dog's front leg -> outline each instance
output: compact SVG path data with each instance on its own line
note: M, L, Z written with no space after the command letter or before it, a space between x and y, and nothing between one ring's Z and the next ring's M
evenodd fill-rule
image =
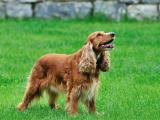
M73 88L72 89L70 95L70 109L69 110L70 114L74 115L74 114L78 113L78 106L79 94L78 86L77 88L75 87Z
M89 113L95 113L96 111L95 98L95 97L90 100L86 100L86 102L85 103L88 109Z

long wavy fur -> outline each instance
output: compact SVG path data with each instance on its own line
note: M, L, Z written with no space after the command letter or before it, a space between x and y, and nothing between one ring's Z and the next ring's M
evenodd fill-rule
M110 56L109 51L104 51L104 53L103 51L97 61L97 65L99 69L100 67L101 71L105 71L104 72L109 70L110 66Z
M94 51L93 50L93 46L91 42L89 42L81 49L83 49L82 52L82 56L81 54L80 61L78 67L79 67L79 71L85 73L94 73L96 69L96 56Z

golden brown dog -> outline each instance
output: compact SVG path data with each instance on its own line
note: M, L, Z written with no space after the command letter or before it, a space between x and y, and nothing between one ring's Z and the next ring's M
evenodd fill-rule
M42 92L45 91L49 94L49 101L48 99L49 104L52 108L56 108L59 106L55 103L58 96L59 92L63 92L66 93L66 110L68 110L70 114L74 114L78 112L78 101L81 100L87 107L90 113L96 111L95 101L95 97L99 79L98 81L100 71L107 71L109 68L109 54L108 50L114 47L111 43L114 40L115 34L112 32L107 33L103 32L92 32L89 36L84 46L80 50L75 53L69 55L61 54L48 54L41 57L35 64L32 69L31 76L30 74L28 85L23 100L17 107L20 111L25 110L33 99L41 96Z

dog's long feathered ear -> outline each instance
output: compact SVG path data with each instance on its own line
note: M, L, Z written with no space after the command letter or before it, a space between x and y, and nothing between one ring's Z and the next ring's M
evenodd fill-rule
M82 55L81 55L78 67L79 67L79 71L85 73L94 73L96 69L96 56L94 51L93 50L93 46L91 42L87 42L87 43L82 49Z
M99 69L105 72L109 70L110 66L110 56L109 51L104 51L104 53L103 51L97 61L97 65Z

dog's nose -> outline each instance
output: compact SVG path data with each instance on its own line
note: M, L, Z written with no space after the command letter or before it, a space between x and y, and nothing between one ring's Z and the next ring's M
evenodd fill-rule
M116 34L114 32L109 32L109 33L113 38Z

